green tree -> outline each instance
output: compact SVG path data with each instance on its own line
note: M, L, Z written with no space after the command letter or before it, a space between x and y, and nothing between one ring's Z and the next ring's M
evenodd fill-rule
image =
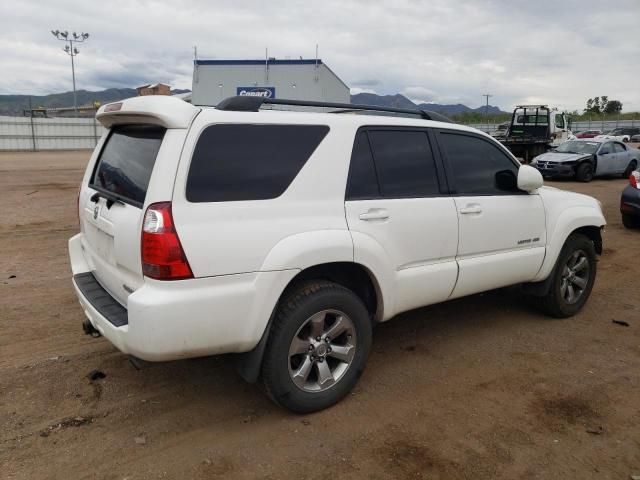
M620 101L616 100L610 100L612 101L608 101L604 109L603 113L610 114L620 113L622 110L622 104Z
M601 96L599 97L589 98L586 103L586 107L584 110L585 114L589 113L598 114L613 114L621 112L622 108L622 103L617 100L609 100L608 96Z

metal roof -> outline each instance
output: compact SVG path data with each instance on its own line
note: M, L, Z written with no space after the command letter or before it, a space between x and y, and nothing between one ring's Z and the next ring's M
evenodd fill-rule
M295 60L291 59L261 59L259 60L194 60L195 65L266 65L264 64L273 65L316 65L314 64L322 65L322 59L299 59Z

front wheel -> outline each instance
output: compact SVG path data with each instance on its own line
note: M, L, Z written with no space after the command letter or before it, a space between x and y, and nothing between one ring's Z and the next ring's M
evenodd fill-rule
M315 281L302 284L286 295L280 303L269 338L262 368L262 377L269 396L278 404L296 413L307 413L327 408L340 400L353 388L364 369L371 345L372 327L368 312L360 298L351 291L337 284L326 281Z
M557 318L563 318L572 316L579 312L587 301L595 282L597 262L595 248L593 242L585 236L580 234L572 234L567 240L561 251L552 274L552 279L549 290L542 299L541 306L546 313Z
M586 162L579 165L576 171L576 180L583 182L590 182L593 178L593 166L590 162Z
M640 220L638 217L625 213L621 214L622 218L622 222L625 227L629 229L631 229L640 228Z

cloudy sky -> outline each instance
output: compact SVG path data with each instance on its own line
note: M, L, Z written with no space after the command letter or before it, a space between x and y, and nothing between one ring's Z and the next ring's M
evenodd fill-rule
M98 90L111 87L132 87L147 82L164 81L176 88L191 88L193 45L197 45L200 59L238 59L263 58L265 46L276 58L314 58L316 42L322 59L356 92L365 91L386 94L402 93L417 102L462 103L475 107L483 104L482 93L492 93L491 103L507 109L520 102L543 102L571 110L584 108L585 99L601 94L623 102L625 111L640 110L640 0L506 0L502 1L406 0L381 1L337 0L310 2L290 0L250 1L229 0L83 1L61 0L21 0L0 3L0 94L43 94L71 90L69 58L61 49L64 45L49 33L53 29L91 33L77 58L77 89Z

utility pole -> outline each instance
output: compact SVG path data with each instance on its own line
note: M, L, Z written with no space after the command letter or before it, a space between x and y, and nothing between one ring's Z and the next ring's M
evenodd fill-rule
M488 93L481 95L486 98L485 116L485 120L487 125L487 130L488 128L488 112L489 102L489 98L493 96L493 95L492 95Z
M74 58L80 51L74 46L74 43L81 43L85 41L89 38L89 34L83 32L79 34L73 32L70 36L68 31L51 30L51 32L57 39L65 42L66 44L63 50L71 57L71 58L73 89L74 109L76 116L78 116L77 101L76 95L75 74Z

